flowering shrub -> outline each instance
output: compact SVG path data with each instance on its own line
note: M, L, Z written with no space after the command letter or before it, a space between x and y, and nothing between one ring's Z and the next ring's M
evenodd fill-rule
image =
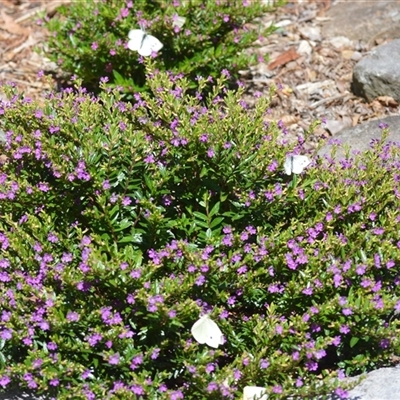
M250 56L242 51L253 43L259 35L268 35L273 31L273 27L261 30L252 29L245 25L261 15L271 7L263 6L261 0L225 1L194 1L182 0L166 1L162 0L144 1L118 0L98 1L88 0L84 2L75 2L59 8L60 16L47 21L46 25L52 33L48 45L48 56L60 65L64 71L81 77L85 83L97 88L100 77L107 76L112 84L124 87L129 92L141 90L145 84L145 70L142 57L127 48L128 34L132 29L138 29L140 25L162 42L163 48L157 53L156 64L159 69L185 73L192 82L198 75L218 77L222 69L228 68L233 76L237 76L238 70L246 68L256 61L256 55ZM182 17L186 19L182 26Z
M135 105L121 101L120 94L108 88L96 99L78 86L50 96L39 105L7 88L9 100L0 106L5 137L0 178L0 304L0 385L5 388L14 382L61 399L239 399L244 385L264 386L271 399L287 396L313 397L331 390L344 397L346 389L337 378L390 364L391 356L399 350L399 207L399 148L378 144L362 158L348 159L339 163L310 156L314 162L299 175L285 175L283 165L287 152L303 153L302 140L288 147L283 124L264 122L269 100L261 97L253 110L247 110L240 93L224 90L224 77L217 81L208 98L188 95L189 81L171 73L154 73L154 65L148 75L151 93L135 94ZM201 313L209 313L224 335L224 343L215 349L196 343L189 331ZM199 93L208 80L198 79Z

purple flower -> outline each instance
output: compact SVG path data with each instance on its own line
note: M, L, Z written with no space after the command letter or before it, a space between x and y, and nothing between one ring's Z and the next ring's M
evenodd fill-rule
M132 384L131 391L135 394L140 395L144 395L145 393L145 392L142 386L135 384L133 386Z
M341 343L341 339L340 336L335 336L332 340L332 344L335 346L337 346Z
M218 389L218 384L215 382L210 382L207 387L207 391L210 393L214 391L217 391Z
M240 370L236 369L234 369L233 374L235 380L239 380L241 378L242 374Z
M341 388L337 388L335 391L336 394L342 399L344 399L348 397L348 392L345 390Z
M114 365L118 365L120 360L120 357L118 353L114 353L116 354L110 356L108 360L109 364Z
M382 349L386 349L389 348L390 344L390 340L388 339L382 339L380 342L380 346Z
M102 335L98 333L94 333L96 334L90 335L87 339L89 345L93 347L94 346L101 340L102 340Z
M48 184L44 182L39 182L37 186L40 191L44 192L48 192L50 189Z
M342 313L346 316L353 314L353 310L352 312L351 308L343 308L342 311Z
M67 320L71 322L71 321L75 322L79 320L79 315L78 313L73 311L69 311L66 316Z
M302 290L302 293L306 295L312 295L313 293L313 288L311 287L307 288L306 288Z
M260 367L261 369L265 369L268 368L269 364L270 365L269 361L265 359L261 359L260 362Z
M11 380L8 376L4 375L0 377L0 387L1 385L4 389L11 381Z
M211 148L210 147L207 151L207 154L209 158L213 158L215 155L215 153L213 149Z
M316 361L312 360L309 360L305 362L305 364L306 368L310 371L316 371L318 368L318 363Z
M246 273L247 271L247 266L245 265L243 265L237 269L237 273L240 275Z
M59 239L58 238L56 234L51 232L51 234L50 232L47 238L49 242L53 243L57 243Z
M143 355L141 354L136 354L138 355L134 356L131 362L130 367L133 370L137 368L137 367L143 363Z
M346 334L350 332L350 328L348 326L344 325L342 325L339 330L340 332L341 333Z
M171 393L170 394L170 400L179 400L184 398L184 396L182 392L180 391L175 391Z
M49 342L47 345L47 347L50 351L54 351L58 348L57 344L53 342Z
M154 360L158 358L160 351L160 350L161 349L157 348L153 350L151 354L150 358Z
M4 329L4 330L0 332L0 337L4 340L8 340L12 338L12 331L8 329Z
M201 286L205 283L206 279L204 275L200 275L200 276L196 278L195 283L196 286Z
M214 371L215 369L215 368L214 364L211 363L207 364L207 365L205 370L207 374L208 372L208 374Z
M228 70L227 69L223 69L221 72L221 76L222 75L228 78L230 77L230 74ZM224 20L226 23L227 21L228 23L229 17L228 16L224 16ZM225 20L227 18L228 20Z
M276 394L282 393L282 387L279 385L275 385L274 387L273 385L272 392L274 393L278 393Z
M128 197L124 197L124 199L122 201L122 205L127 206L131 204L132 202L132 200Z

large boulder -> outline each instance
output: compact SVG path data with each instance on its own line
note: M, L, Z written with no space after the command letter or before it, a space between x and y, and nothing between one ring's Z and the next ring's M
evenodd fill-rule
M358 152L362 152L370 149L372 140L381 140L383 127L387 126L390 132L385 141L388 142L400 143L400 116L392 116L385 118L374 120L349 128L344 129L330 139L318 152L319 156L330 155L333 144L340 143L340 146L337 150L335 158L339 160L345 158L345 148L347 144L350 149L351 153Z
M400 102L400 39L395 39L388 43L377 47L359 61L354 67L353 74L352 89L353 93L364 98L370 102L379 96L390 96L398 102Z

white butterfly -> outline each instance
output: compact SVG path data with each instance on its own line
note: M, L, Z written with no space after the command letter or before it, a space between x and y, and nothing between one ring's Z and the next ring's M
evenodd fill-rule
M311 162L311 161L307 156L297 155L289 155L291 156L286 156L286 158L284 164L284 169L286 174L289 175L294 174L298 174L302 173L303 169L307 167Z
M194 338L198 343L202 344L206 343L210 347L216 348L224 343L223 335L220 329L216 323L212 320L210 318L208 314L206 314L199 318L194 324L191 329L191 332Z
M262 387L252 386L245 386L243 392L243 400L251 400L255 399L258 400L267 400L268 397L266 393L266 388Z
M140 55L145 57L150 56L152 52L158 52L164 45L155 37L151 35L146 33L143 29L135 29L130 31L128 37L129 37L128 48L133 51L137 51Z
M184 17L182 17L176 14L171 18L173 18L172 23L173 27L181 28L184 24L186 22L186 18Z

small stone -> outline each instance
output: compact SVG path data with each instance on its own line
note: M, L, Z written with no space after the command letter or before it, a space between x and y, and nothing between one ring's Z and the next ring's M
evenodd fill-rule
M309 26L305 26L305 27L299 29L300 33L304 38L314 41L318 42L322 40L322 37L320 29L321 28Z
M355 61L359 61L362 57L362 54L358 51L354 51L351 59Z
M312 51L312 47L311 46L307 40L302 40L300 43L298 48L297 51L298 54L307 56L311 55Z
M285 20L278 21L278 22L273 24L274 26L278 28L282 28L290 25L294 22L292 21L287 19Z
M352 59L354 52L355 51L351 50L345 49L347 50L342 50L341 54L344 59L348 60Z
M337 36L329 40L329 43L334 47L339 50L347 48L353 48L353 42L349 39L343 36Z

